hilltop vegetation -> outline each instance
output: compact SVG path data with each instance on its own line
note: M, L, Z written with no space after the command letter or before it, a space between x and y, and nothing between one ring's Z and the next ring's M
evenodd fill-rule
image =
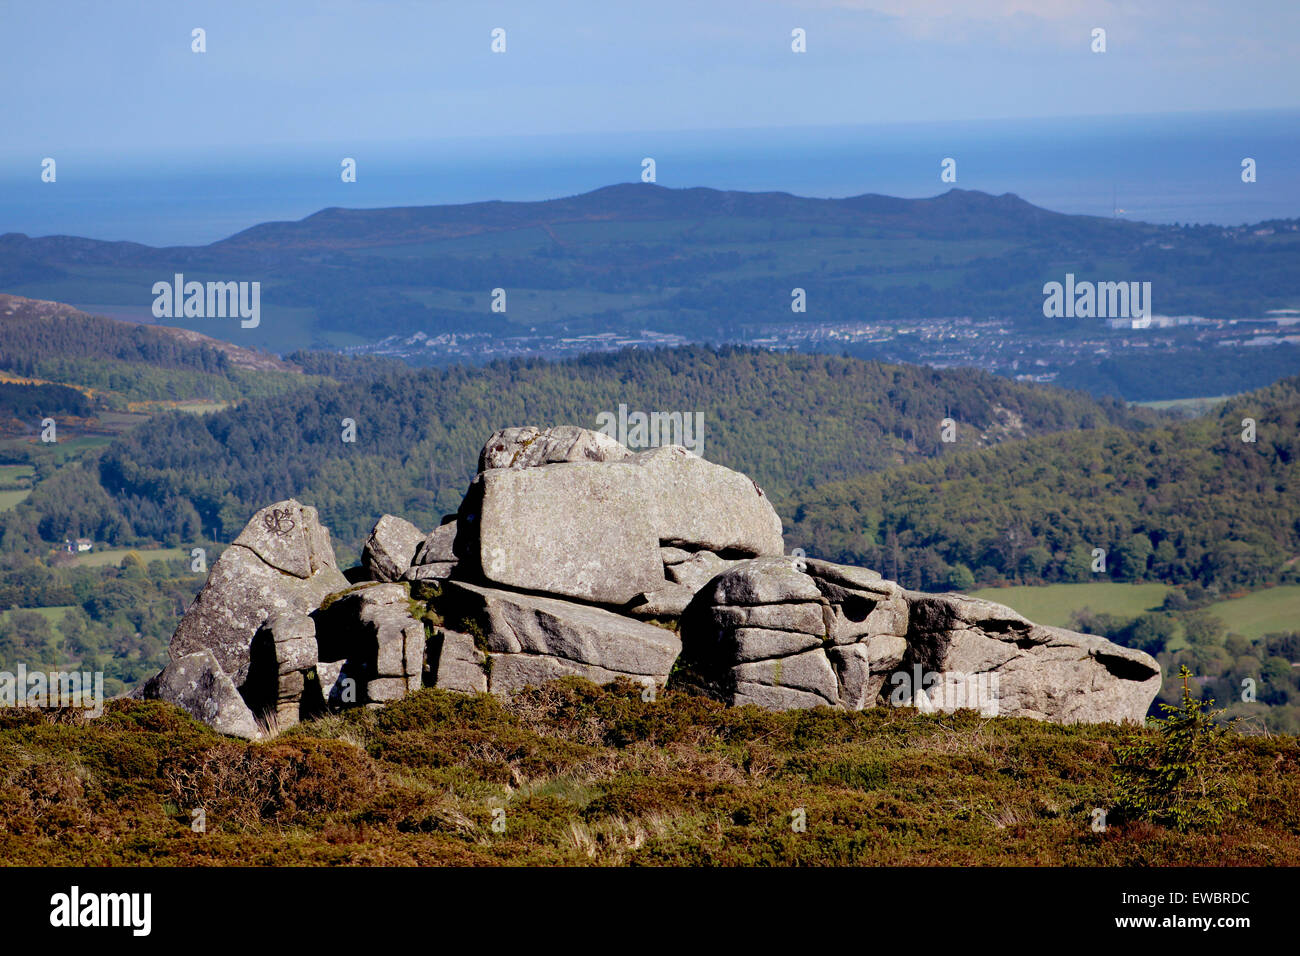
M813 484L947 452L938 432L945 416L963 423L962 443L973 448L1049 431L1139 423L1153 413L1134 414L1116 402L1017 383L971 370L934 370L826 357L693 347L657 352L631 351L555 363L538 360L499 362L482 369L409 370L373 363L374 374L242 403L238 408L206 416L164 415L113 444L98 461L62 471L58 480L42 483L7 519L5 547L95 530L111 543L130 544L143 539L174 543L201 537L227 541L257 508L291 494L313 503L341 546L354 551L379 515L392 511L429 528L458 505L485 439L496 429L518 423L595 425L599 412L660 410L703 414L704 456L753 476L786 515ZM356 422L356 443L342 441L343 419Z
M220 737L167 704L122 701L95 722L10 710L0 713L0 857L12 864L282 865L286 864L985 865L1295 865L1300 862L1300 744L1292 737L1229 736L1216 767L1238 806L1213 828L1194 818L1186 832L1118 814L1117 747L1153 740L1153 732L1108 725L1058 726L1025 719L981 719L971 711L943 717L888 707L853 713L826 709L773 713L669 693L645 703L640 685L616 684L603 689L570 679L510 700L425 690L378 711L361 710L309 722L268 743L251 744ZM206 832L193 832L194 811L202 809ZM1098 808L1109 815L1104 830L1094 830Z
M133 402L179 401L186 399L231 400L256 396L269 396L306 383L300 370L294 365L183 330L134 324L86 314L67 305L0 294L0 371L19 384L6 384L0 398L0 413L29 419L43 406L46 414L77 414L39 390L58 385L80 391L88 404L78 407L88 416L97 409L128 410Z
M1142 431L1107 428L1046 435L992 449L963 451L892 470L827 484L803 495L786 537L810 553L874 567L911 587L1096 580L1093 549L1106 550L1105 580L1189 583L1229 590L1297 579L1294 562L1300 546L1300 377L1232 400L1203 418ZM1257 420L1257 442L1242 442L1242 419Z

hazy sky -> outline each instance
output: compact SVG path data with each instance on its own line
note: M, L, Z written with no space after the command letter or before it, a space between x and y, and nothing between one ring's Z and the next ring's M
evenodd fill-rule
M180 146L227 152L287 143L430 141L455 136L782 126L1290 107L1300 106L1300 3L1295 0L997 0L702 0L467 2L376 0L372 2L139 2L0 0L0 118L4 156L56 154L58 150L170 152ZM1092 28L1107 29L1107 53L1090 52ZM791 29L807 30L807 54L791 53ZM193 27L206 29L207 53L191 53ZM507 52L490 53L490 32L505 28Z

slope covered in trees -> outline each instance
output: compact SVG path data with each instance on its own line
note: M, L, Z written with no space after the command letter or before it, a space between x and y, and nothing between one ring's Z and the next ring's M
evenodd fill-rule
M961 452L884 473L865 475L804 493L786 539L811 554L872 566L910 586L966 588L975 583L1153 579L1175 584L1193 581L1222 588L1248 587L1295 578L1300 539L1300 378L1289 378L1269 388L1238 397L1205 418L1141 432L1109 428L1049 435L990 449ZM1246 417L1256 421L1256 441L1242 441ZM1094 548L1106 551L1104 570L1094 571Z
M1137 424L1141 421L1117 402L1098 402L1079 394L1021 384L972 370L934 370L819 356L694 347L653 352L628 351L554 363L536 360L501 362L481 369L409 370L372 362L362 376L255 401L210 416L164 415L114 443L101 457L37 486L31 497L5 519L5 549L87 533L91 521L109 541L230 539L258 506L294 494L316 505L338 541L355 548L379 514L396 511L427 527L456 507L475 468L478 450L491 431L508 425L573 423L595 428L600 412L678 412L703 416L703 456L753 475L787 517L812 486L951 451L939 438L944 418L959 422L959 444L974 448L1059 430ZM356 422L356 442L343 441L344 419Z

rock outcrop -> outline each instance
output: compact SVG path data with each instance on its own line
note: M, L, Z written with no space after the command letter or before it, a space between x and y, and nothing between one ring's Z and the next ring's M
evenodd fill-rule
M871 706L889 674L901 664L906 650L908 610L902 589L871 571L793 557L752 559L735 565L711 580L698 594L682 620L684 681L732 704L755 703L775 710L824 705L855 709Z
M320 713L349 706L380 706L426 685L462 692L506 694L566 675L691 689L732 704L784 709L824 706L852 710L890 704L1067 721L1141 721L1160 685L1159 667L1151 657L1098 637L1034 624L1006 607L961 596L911 592L871 570L784 555L780 520L763 491L748 477L673 446L635 453L596 431L563 427L503 429L489 438L460 509L428 534L396 515L383 515L364 544L361 566L341 572L315 511L291 499L260 510L219 561L171 640L172 663L146 686L145 695L172 701L221 731L254 739Z
M348 582L338 568L327 530L320 524L315 510L289 498L258 511L234 542L213 565L206 582L170 640L171 659L207 649L238 688L247 681L250 649L253 635L271 616L287 612L307 614L319 607L328 595L348 587Z

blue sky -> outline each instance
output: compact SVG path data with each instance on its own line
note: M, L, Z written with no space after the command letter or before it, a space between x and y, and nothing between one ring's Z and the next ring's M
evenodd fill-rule
M189 150L232 153L325 142L434 142L447 138L620 131L714 129L1181 111L1293 108L1300 104L1300 4L1293 0L1143 0L1120 2L1073 0L716 0L465 2L418 0L358 2L3 2L0 105L5 157L55 154L60 150L155 154ZM1094 55L1088 48L1093 27L1107 29L1108 52ZM207 53L190 52L191 28L207 30ZM808 53L791 53L790 30L806 29ZM490 30L506 29L507 53L490 53Z

